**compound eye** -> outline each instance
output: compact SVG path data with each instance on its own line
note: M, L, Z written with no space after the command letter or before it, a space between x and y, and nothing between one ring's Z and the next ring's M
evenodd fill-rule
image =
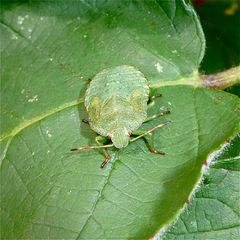
M128 133L129 137L130 136L132 135L132 131L129 130Z

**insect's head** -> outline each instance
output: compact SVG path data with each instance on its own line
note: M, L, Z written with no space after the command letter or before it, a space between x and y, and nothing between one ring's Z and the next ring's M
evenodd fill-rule
M123 148L127 146L129 142L129 133L125 127L121 128L116 128L111 135L111 139L113 143L113 145L117 148Z

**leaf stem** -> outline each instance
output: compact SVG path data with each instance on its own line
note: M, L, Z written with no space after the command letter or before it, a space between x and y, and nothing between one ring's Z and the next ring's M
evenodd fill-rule
M203 83L204 87L212 89L224 89L228 87L232 86L235 84L240 83L240 66L236 66L238 67L234 67L225 71L214 74L206 75L201 75L200 77Z
M165 81L150 85L150 87L155 88L166 86L183 85L189 85L189 86L206 88L215 89L224 89L231 86L235 84L240 84L240 66L237 66L225 71L214 74L206 75L199 75L197 71L191 77L170 81ZM0 136L0 142L10 137L13 137L21 131L27 127L49 116L68 108L74 106L78 105L79 103L83 103L83 98L76 100L69 103L66 103L55 108L47 112L28 120L26 120L19 125L12 129L11 131Z
M200 87L205 88L222 90L234 85L240 83L240 66L237 66L219 73L207 75L201 75L197 73L194 73L193 76L176 80L172 81L167 81L161 82L154 84L151 85L152 88L156 88L164 86L181 85L189 85L195 87Z

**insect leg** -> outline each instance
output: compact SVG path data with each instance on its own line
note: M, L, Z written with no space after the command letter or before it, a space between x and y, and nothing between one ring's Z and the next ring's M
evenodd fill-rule
M102 147L103 154L104 152L105 159L101 165L100 164L100 168L104 168L105 165L109 162L110 158L110 156L107 149L103 148ZM104 142L108 139L105 137L101 136L97 136L95 139L96 143L100 146L102 146L102 145L101 141L105 141Z
M152 135L152 132L148 133L150 132L147 133L147 131L135 131L137 132L133 132L132 136L133 136L137 137L136 136L140 137L140 135L146 145L149 151L152 153L158 154L165 155L165 153L157 150L154 148L153 144L150 143L146 136L149 135ZM145 136L145 134L146 134L148 135ZM134 139L135 138L131 139L134 140ZM130 141L131 143L131 140Z
M151 135L152 133L153 132L159 128L160 128L166 125L171 122L165 122L167 123L160 124L152 128L147 131L139 131L133 132L132 136L136 135L137 135L137 136L131 139L130 142L133 142L139 139L139 138L143 138L143 139L147 146L150 151L150 152L158 154L160 154L164 155L165 153L162 152L155 149L149 142L146 137L147 135Z
M98 149L107 148L114 147L114 145L112 144L107 144L109 145L94 146L83 146L71 149L71 151L78 151L83 150Z
M140 138L150 134L159 128L163 127L171 122L169 120L168 122L160 124L144 132L143 130L143 133L136 137L131 139L130 142L133 142L139 139ZM134 136L134 133L133 134Z
M89 120L85 119L82 119L82 122L89 125Z
M146 118L147 119L143 122L145 123L150 121L161 116L163 116L169 114L170 114L170 110L165 110L167 111L164 111L158 114L155 114Z
M154 94L154 95L149 97L150 102L155 100L157 98L162 96L162 94L158 93Z
M157 89L151 88L150 89L148 104L148 105L152 106L150 105L154 105L154 100L157 98L162 96L162 94L158 93L157 94Z
M165 155L165 153L161 151L156 150L153 145L154 144L150 144L150 143L146 137L142 137L142 138L146 145L149 151L152 153L163 155Z

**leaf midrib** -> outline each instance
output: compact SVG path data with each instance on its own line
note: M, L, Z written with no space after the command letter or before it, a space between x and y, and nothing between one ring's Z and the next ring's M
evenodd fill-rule
M59 112L71 107L76 106L84 102L83 98L80 98L80 99L69 102L61 105L44 113L34 117L32 119L26 120L16 127L11 131L9 133L5 134L0 137L0 141L2 141L8 138L16 136L17 134L23 130L31 125L44 119Z
M77 99L79 100L70 101L72 102L65 103L46 112L37 116L36 116L31 119L26 120L20 124L11 131L7 133L0 136L0 142L11 137L13 137L26 128L33 124L59 112L71 107L73 107L83 103L84 99L82 98ZM182 85L188 85L196 88L197 87L204 87L200 85L200 81L192 81L194 77L190 77L188 78L183 78L172 81L161 82L154 84L150 85L150 88L155 88L171 86Z

